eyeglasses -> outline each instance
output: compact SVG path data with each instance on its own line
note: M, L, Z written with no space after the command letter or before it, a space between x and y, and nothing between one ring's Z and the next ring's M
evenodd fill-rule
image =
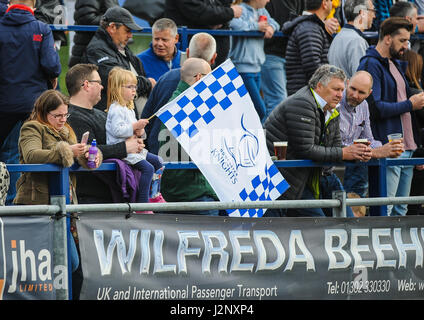
M56 119L67 119L69 118L71 114L70 113L64 114L53 114L49 112L48 112L50 115Z
M102 85L102 81L100 80L88 80L88 79L85 81L97 83L100 85ZM83 82L81 86L84 86L84 84Z
M132 90L136 90L137 88L137 86L135 85L130 85L126 86L122 86L125 88Z
M377 10L373 9L367 8L367 11L373 12L375 15L377 12Z

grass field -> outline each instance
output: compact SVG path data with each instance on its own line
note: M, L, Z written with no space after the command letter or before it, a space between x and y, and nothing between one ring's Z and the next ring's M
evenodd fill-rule
M59 78L59 83L60 89L64 94L68 94L66 87L65 80L65 75L68 70L69 52L69 46L64 46L60 49L59 53L62 70L61 74ZM129 46L131 50L135 55L147 49L151 41L151 35L134 35L133 38L134 41Z

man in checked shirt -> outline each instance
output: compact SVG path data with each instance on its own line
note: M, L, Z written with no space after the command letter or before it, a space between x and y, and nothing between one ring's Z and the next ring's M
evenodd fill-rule
M390 142L384 145L379 141L375 140L373 136L370 124L368 105L366 98L372 93L373 78L367 71L358 71L350 79L342 99L338 107L340 115L340 127L342 142L342 146L348 146L354 143L355 139L367 139L369 144L372 149L372 158L396 157L403 152L404 146L399 140ZM361 197L366 197L368 186L368 167L359 164L354 166L346 166L345 171L343 184L347 194L355 193Z

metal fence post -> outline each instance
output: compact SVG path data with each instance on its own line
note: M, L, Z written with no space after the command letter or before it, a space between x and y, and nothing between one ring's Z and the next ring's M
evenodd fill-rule
M337 190L332 192L332 199L335 199L340 200L340 206L338 207L333 208L333 217L341 217L345 218L347 216L346 213L346 192L341 190Z
M63 266L63 268L68 274L68 244L66 214L66 197L58 195L56 196L51 196L50 200L51 204L60 206L60 211L56 215L54 219L54 233L53 237L54 255L53 261L54 267L59 266ZM64 289L56 289L56 300L69 300L69 286L71 285L68 279L69 275L65 277L67 284Z
M181 30L181 46L180 50L185 52L188 46L188 28L186 26L182 26L180 30Z
M60 245L64 245L66 250L66 254L62 254L62 256L66 257L66 263L60 263L60 265L66 266L68 275L67 280L68 284L67 286L68 288L66 296L66 299L70 299L72 296L72 273L70 268L71 264L69 260L69 255L70 241L74 241L67 235L70 234L70 219L66 215L66 204L70 204L70 190L69 175L70 169L66 168L60 167L60 171L52 173L49 179L49 191L52 200L58 198L60 199L58 205L62 205L60 215L64 217L56 220L60 221L57 231L55 228L55 233L62 233L62 223L65 229L62 241L65 243L60 243ZM62 297L66 295L61 293Z

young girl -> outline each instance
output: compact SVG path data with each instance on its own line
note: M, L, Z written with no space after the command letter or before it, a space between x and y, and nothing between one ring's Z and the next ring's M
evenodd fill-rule
M106 124L106 134L107 144L115 144L122 141L134 135L145 139L145 134L144 127L148 124L148 120L144 119L137 120L135 114L133 101L136 95L137 83L137 77L130 71L117 67L111 70L108 79L107 102L108 108L105 110L108 112ZM154 173L163 167L163 161L161 157L150 153L144 148L141 152L128 154L123 160L137 169L141 171L141 174L137 196L138 203L145 203L149 202L149 193ZM150 202L165 202L160 193L155 198L150 200Z
M265 62L264 43L265 38L271 38L276 30L280 28L279 24L271 17L265 7L266 3L270 0L245 0L240 4L243 8L241 17L237 18L233 18L230 22L230 27L232 30L251 31L260 31L264 33L264 38L256 37L232 37L232 43L229 56L235 65L237 70L242 78L261 121L265 121L265 105L260 93L260 79L261 65Z

